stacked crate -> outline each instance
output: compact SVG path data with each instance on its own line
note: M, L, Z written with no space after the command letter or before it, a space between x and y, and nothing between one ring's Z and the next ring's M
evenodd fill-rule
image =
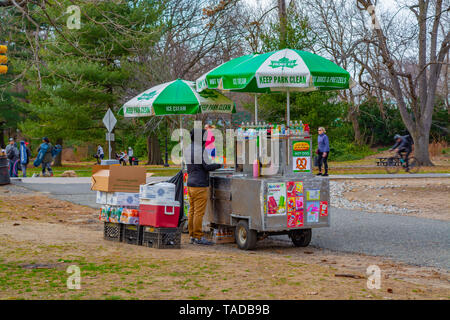
M180 211L180 205L178 201L175 201L175 185L171 183L159 183L153 184L141 185L140 192L140 215L142 228L142 245L154 248L162 249L173 248L180 248L181 238L181 230L178 226Z
M126 241L129 237L133 237L133 229L139 228L139 193L113 192L109 192L97 191L97 197L96 202L101 205L99 220L105 222L104 231L104 238L108 240L121 241Z

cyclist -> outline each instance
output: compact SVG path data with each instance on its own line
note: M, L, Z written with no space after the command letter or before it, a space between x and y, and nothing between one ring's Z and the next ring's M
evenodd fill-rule
M401 161L406 163L406 167L405 171L408 172L409 170L409 164L408 162L409 156L412 151L412 142L409 135L402 136L398 134L397 133L394 137L395 142L396 141L395 145L388 151L396 151L398 156L400 157Z

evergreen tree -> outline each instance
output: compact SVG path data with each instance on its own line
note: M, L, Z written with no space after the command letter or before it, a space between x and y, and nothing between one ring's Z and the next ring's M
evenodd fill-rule
M46 39L41 44L40 57L43 62L38 71L34 70L28 74L30 81L27 87L29 103L22 104L30 114L19 127L30 136L47 136L60 145L65 140L80 142L97 142L104 141L105 130L102 120L108 108L117 111L120 107L120 100L131 76L133 67L141 50L152 46L158 38L159 20L161 12L160 1L102 1L98 2L86 1L77 2L80 12L81 22L80 29L68 29L66 23L69 15L65 13L66 7L55 6L51 8L50 17L62 17L55 20L49 19ZM66 1L68 7L72 2Z

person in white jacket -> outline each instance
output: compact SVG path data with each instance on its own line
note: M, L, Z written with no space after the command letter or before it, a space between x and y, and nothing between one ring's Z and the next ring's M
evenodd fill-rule
M133 164L132 157L133 159L133 153L134 153L132 148L130 147L128 147L128 158L130 166L134 165Z
M97 163L99 164L102 162L100 161L104 159L104 152L102 147L99 143L97 150L96 156L97 160Z

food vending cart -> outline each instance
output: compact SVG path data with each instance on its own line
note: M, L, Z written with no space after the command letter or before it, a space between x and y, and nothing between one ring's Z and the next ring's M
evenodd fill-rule
M330 213L329 209L330 197L329 179L312 175L312 138L308 131L296 132L288 128L285 132L274 134L273 129L270 130L265 141L254 136L235 137L235 165L233 169L220 169L210 173L210 194L203 223L215 229L223 229L230 228L234 229L234 238L239 248L246 250L255 248L257 241L271 235L279 235L288 234L295 246L305 247L309 245L312 235L312 228L330 227ZM259 166L259 176L254 175L254 160L258 160ZM252 159L252 148L255 155L256 159ZM277 142L279 147L278 153L275 149Z

